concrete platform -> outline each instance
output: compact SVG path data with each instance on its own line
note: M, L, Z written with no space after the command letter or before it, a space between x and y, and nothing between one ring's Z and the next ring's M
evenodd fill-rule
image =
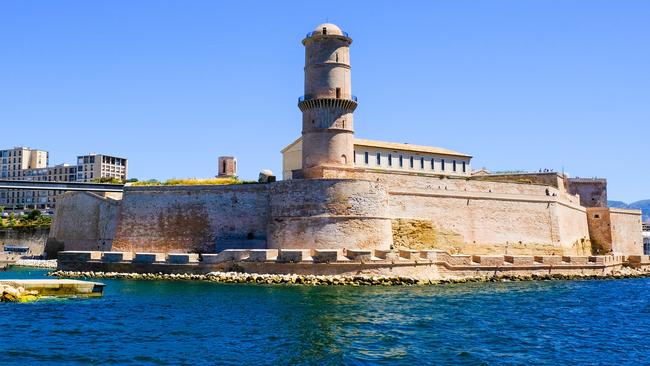
M101 297L103 294L104 284L96 282L62 279L28 279L14 280L8 279L6 280L0 280L0 284L8 285L14 287L22 287L26 290L33 290L38 291L38 296L46 296L69 297L75 296L92 297Z

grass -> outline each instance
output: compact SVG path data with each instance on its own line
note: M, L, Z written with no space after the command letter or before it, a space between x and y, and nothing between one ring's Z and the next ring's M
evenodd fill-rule
M155 180L151 180L131 183L132 186L168 186L191 185L230 185L241 184L258 183L253 181L243 181L237 178L220 178L200 179L196 178L182 179L178 179L174 178L162 182Z

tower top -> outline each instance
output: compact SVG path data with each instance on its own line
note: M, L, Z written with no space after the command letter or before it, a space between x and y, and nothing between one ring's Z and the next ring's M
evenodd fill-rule
M334 24L330 23L323 23L314 28L314 30L307 33L305 38L302 43L305 44L305 42L314 38L322 38L330 36L338 36L339 39L346 40L349 44L352 41L347 32L341 30L341 28Z
M330 23L323 23L314 28L314 29L311 33L312 37L314 35L346 35L337 25Z

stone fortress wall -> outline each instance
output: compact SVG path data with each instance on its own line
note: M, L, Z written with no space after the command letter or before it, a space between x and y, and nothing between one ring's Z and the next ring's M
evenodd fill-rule
M331 169L323 172L327 179L294 180L271 183L221 186L126 187L122 201L103 198L84 193L69 193L61 200L50 237L66 250L94 250L136 252L216 253L226 249L388 249L442 250L459 254L540 255L643 254L639 211L579 206L580 198L565 191L561 176L553 174L559 185L547 185L465 178L442 177L372 171ZM78 224L79 211L86 217L97 218ZM542 178L551 181L551 174Z

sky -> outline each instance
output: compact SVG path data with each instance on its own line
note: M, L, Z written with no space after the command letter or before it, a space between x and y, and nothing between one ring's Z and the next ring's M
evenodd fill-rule
M301 135L301 116L296 101L303 92L304 36L322 22L334 22L351 35L352 91L359 99L355 120L356 137L443 147L473 155L472 166L493 171L553 169L581 177L607 177L609 198L628 202L649 198L650 74L650 1L551 0L437 1L70 1L0 1L0 149L21 145L50 151L50 164L73 163L77 155L94 152L129 158L129 176L140 180L215 176L220 154L238 157L240 178L256 180L259 170L270 169L281 177L281 149Z

